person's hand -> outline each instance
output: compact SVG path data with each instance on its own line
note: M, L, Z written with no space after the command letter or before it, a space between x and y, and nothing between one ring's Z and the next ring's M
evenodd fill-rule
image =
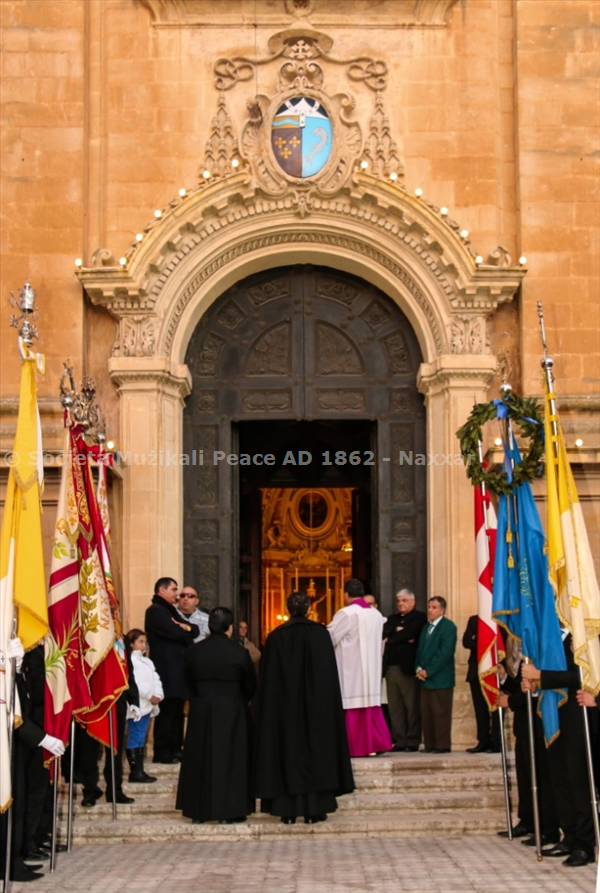
M162 699L159 696L153 695L150 699L151 704L155 705L160 703Z
M46 734L42 740L39 746L51 753L54 757L59 757L63 755L65 751L65 745L61 740L53 736Z
M20 638L16 637L8 640L5 652L7 658L16 660L16 671L20 672L22 665L24 654L24 649Z
M189 632L191 631L191 627L189 624L183 623L178 621L173 618L171 618L173 623L174 623L184 630L184 631Z
M589 692L582 690L578 690L576 694L577 703L582 707L596 707L596 702L594 696Z
M521 675L523 679L530 679L533 681L537 679L541 679L542 675L538 669L535 664L528 663L527 665L524 661L521 665Z
M500 693L497 697L496 702L498 707L505 709L509 707L508 699L508 695L504 694L505 693Z
M501 663L497 668L497 672L500 680L502 682L506 679L507 675L507 672L505 668Z
M524 692L535 692L537 687L535 681L530 679L522 678L521 683L521 690Z
M141 711L139 706L129 704L129 711L131 718L134 722L138 722L141 718Z
M417 671L416 675L419 680L424 681L427 677L427 672L424 668L419 668Z

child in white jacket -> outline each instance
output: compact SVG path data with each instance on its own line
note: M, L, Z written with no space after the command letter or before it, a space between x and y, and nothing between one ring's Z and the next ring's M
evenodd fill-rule
M140 712L142 716L138 719L128 718L128 737L126 754L130 769L129 782L147 783L156 781L156 777L148 775L144 770L144 747L151 717L156 716L159 712L158 704L164 697L162 683L153 663L145 654L148 647L147 638L145 632L139 629L132 629L126 634L132 649L131 654L135 680L139 691Z

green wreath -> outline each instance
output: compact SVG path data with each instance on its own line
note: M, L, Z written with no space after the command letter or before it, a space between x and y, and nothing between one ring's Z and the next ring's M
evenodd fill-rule
M545 449L543 420L537 400L533 398L521 398L511 391L503 399L484 404L475 405L466 423L456 432L468 476L475 487L484 483L488 490L497 494L511 495L514 488L526 482L531 482L541 474L543 466L541 461ZM479 443L482 438L482 427L487 422L506 415L518 426L523 437L531 439L528 448L523 454L520 462L513 468L511 481L506 471L495 471L484 468L479 456Z

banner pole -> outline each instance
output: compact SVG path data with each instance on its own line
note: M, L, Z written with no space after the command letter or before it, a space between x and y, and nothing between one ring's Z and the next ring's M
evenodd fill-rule
M9 763L11 775L11 793L14 788L14 749L13 745L16 687L16 659L10 658L9 662L12 671L10 708L8 716ZM4 875L3 890L8 893L10 882L10 877L12 849L12 832L13 808L11 803L7 811L7 821L5 870ZM16 612L13 608L13 638L16 634Z
M67 830L67 852L71 852L72 844L73 807L74 791L74 771L75 749L75 719L72 714L71 720L70 741L70 755L69 778L68 803Z
M50 865L50 872L55 873L58 816L58 758L54 757L52 764L53 784L54 784L53 795L52 835L51 842Z
M117 820L116 787L114 749L114 738L113 715L113 707L109 711L109 734L110 754L111 776L112 802L112 813L113 821Z
M541 862L543 858L542 851L538 796L537 773L535 754L535 738L533 704L532 692L527 690L527 710L528 732L530 751L530 768L534 825L534 835L537 860ZM511 466L514 470L513 450L514 444L514 436L510 417L506 417L506 432ZM516 526L515 535L515 546L517 554L519 554L519 521L516 500L513 493L511 497ZM513 389L506 383L502 383L501 390L503 395ZM528 657L523 659L525 663L529 663Z

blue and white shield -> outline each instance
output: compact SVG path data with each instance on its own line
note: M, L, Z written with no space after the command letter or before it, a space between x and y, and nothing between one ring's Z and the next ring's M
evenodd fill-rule
M274 154L278 163L287 174L294 177L305 178L313 176L320 172L327 162L331 154L332 144L332 133L331 122L327 113L318 100L304 97L294 97L283 104L277 111L272 122L271 141Z

